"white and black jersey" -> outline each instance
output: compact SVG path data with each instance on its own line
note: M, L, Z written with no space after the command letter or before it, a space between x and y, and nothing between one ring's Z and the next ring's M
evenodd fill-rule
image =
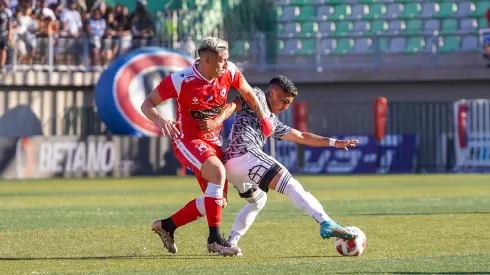
M248 152L260 152L263 154L262 150L266 142L261 128L260 119L241 96L238 96L242 105L242 109L236 113L235 121L233 123L231 132L228 139L228 145L225 151L225 161L242 156ZM273 137L277 139L290 132L292 128L279 121L276 115L271 112L268 106L265 93L260 88L254 88L253 90L262 106L263 110L273 123L274 127Z

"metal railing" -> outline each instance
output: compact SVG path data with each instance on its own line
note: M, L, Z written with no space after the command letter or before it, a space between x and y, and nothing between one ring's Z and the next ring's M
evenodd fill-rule
M317 33L306 40L315 40L315 45L309 52L299 48L278 50L279 40L276 33L265 33L257 32L251 33L228 34L224 37L230 41L230 53L232 60L244 67L264 69L269 68L294 69L303 68L315 68L319 71L328 68L356 68L363 67L367 68L393 66L438 66L440 58L448 52L441 52L440 42L443 37L436 32L432 34L411 35L401 34L388 34L362 35L344 34L340 36L334 36ZM37 37L37 46L33 64L26 64L18 63L19 52L16 47L9 49L6 69L11 71L22 70L65 71L95 71L102 70L106 64L93 64L91 57L91 49L90 38L83 34L80 38L59 37L49 35L45 37ZM110 39L110 46L115 58L126 53L130 50L146 46L156 46L173 48L179 50L178 41L172 38L161 38L155 37L144 39L140 39L129 36L124 36ZM352 47L343 52L333 45L326 45L332 42L337 42L341 39L349 39L353 42L360 38L367 39L369 43L363 48ZM470 32L458 35L462 37L471 35L476 41L474 48L454 49L450 52L477 52L481 50L481 40L477 34ZM408 51L403 48L409 39L415 37L423 38L423 44L418 48ZM399 47L389 45L391 39L404 39ZM245 43L246 47L240 51L234 50L237 43ZM103 38L102 43L109 43ZM200 41L193 41L197 46ZM195 52L185 54L189 54L195 56Z
M7 63L5 67L7 71L28 70L55 71L97 71L102 69L108 64L94 64L91 55L91 41L90 37L83 35L78 38L73 38L64 36L58 37L49 34L47 37L36 37L37 43L32 64L22 63L18 63L20 53L17 47L9 48L8 53ZM159 46L172 48L175 44L171 41L166 39L165 40L157 38L141 39L134 38L130 36L122 36L114 38L102 38L102 44L108 44L107 49L114 52L114 57L109 62L118 57L134 49L147 46ZM105 50L101 47L101 53Z

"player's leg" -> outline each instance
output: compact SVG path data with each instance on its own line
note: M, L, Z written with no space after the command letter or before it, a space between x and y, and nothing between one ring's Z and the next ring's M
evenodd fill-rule
M240 239L248 230L255 220L257 216L264 207L267 201L267 193L261 190L254 187L244 192L239 193L239 195L247 200L247 204L238 212L231 230L229 237L229 241L233 246L237 246Z
M209 228L208 247L209 252L216 252L225 255L238 255L242 253L239 247L234 247L225 239L223 237L220 230L222 216L223 196L226 183L226 173L220 158L213 156L207 159L203 164L201 170L201 175L209 181L204 194L204 204Z
M223 197L225 189L226 177L226 173L222 161L222 152L219 146L209 144L202 140L194 140L187 142L176 141L176 145L190 163L200 171L201 177L208 181L204 191L204 207L209 228L208 249L211 252L217 252L224 255L235 255L241 252L239 248L232 247L227 240L223 238L220 231L220 227L222 215Z
M169 217L155 221L152 225L152 230L160 236L164 246L169 252L174 254L177 253L177 246L175 242L175 230L180 227L185 225L198 219L205 215L204 202L204 197L200 197L190 201L182 208ZM188 160L182 151L174 145L174 152L176 157L184 167L190 167L193 171L201 187L201 189L204 193L208 181L202 178L198 166L194 165L194 163Z
M288 196L296 207L314 218L321 226L320 233L322 237L327 238L331 237L354 238L354 235L341 227L336 223L327 215L322 206L314 196L304 190L301 184L291 176L291 175L278 161L259 150L252 150L243 156L234 160L238 160L234 166L233 159L226 163L227 172L229 180L234 184L242 179L242 182L253 181L262 191L266 192L270 189L273 189L280 193ZM254 213L249 209L244 208L240 217L237 216L235 223L237 225L244 224L241 228L243 235L246 230L250 226L254 219L247 218ZM229 236L235 240L237 236ZM232 231L238 231L236 227Z
M247 200L247 204L239 211L236 217L229 236L229 240L232 245L237 246L240 239L247 231L253 223L260 212L264 207L267 201L266 187L263 191L259 186L267 187L268 183L273 177L282 167L273 162L263 161L257 158L251 153L247 154L228 160L225 165L228 180L232 183L234 187L238 192L239 196Z
M282 169L269 184L269 188L273 189L278 192L287 196L291 199L293 205L315 219L320 225L320 234L322 238L338 237L347 240L355 239L357 235L345 229L331 219L324 210L323 207L315 197L304 189L302 185L295 179L292 176L287 169Z
M175 242L175 233L176 229L187 224L199 219L205 215L204 202L204 197L202 196L188 202L184 207L180 209L169 217L159 220L155 221L152 226L154 232L159 233L164 245L170 252L175 254L177 251L177 246ZM201 178L196 173L196 177L200 183L205 180Z

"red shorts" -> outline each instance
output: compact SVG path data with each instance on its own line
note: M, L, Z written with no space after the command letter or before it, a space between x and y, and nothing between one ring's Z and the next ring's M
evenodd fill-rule
M203 193L205 192L207 185L209 181L202 177L201 172L201 167L204 162L209 158L213 156L217 157L222 161L224 154L220 146L216 144L209 143L204 140L200 139L178 139L173 142L174 153L176 157L179 161L184 167L190 167L197 179ZM226 180L224 188L224 192L226 193L228 188L228 183Z

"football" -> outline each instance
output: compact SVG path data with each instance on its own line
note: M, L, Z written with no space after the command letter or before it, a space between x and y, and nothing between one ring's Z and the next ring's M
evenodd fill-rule
M357 227L353 226L346 226L344 228L353 232L359 236L355 240L345 241L339 237L335 238L335 248L341 255L346 256L360 256L363 252L366 247L367 242L366 241L366 237L363 231Z

